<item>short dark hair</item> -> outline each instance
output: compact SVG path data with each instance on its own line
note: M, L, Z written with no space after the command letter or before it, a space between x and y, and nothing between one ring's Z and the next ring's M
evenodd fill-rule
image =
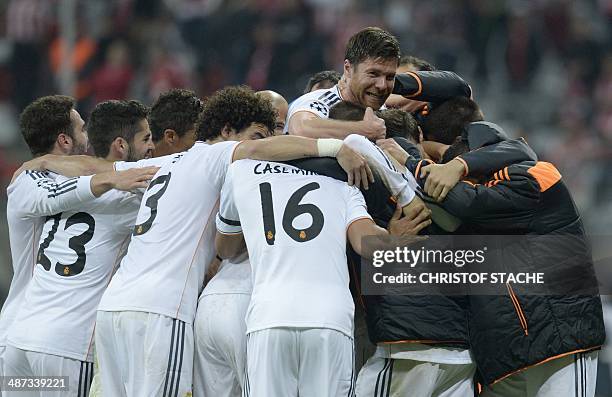
M197 132L198 140L205 140L217 138L225 126L234 129L238 132L248 127L253 123L263 124L270 131L274 131L276 120L276 111L272 106L271 101L256 94L250 87L244 86L230 86L217 91L204 102L204 107L199 119Z
M433 108L427 116L423 118L421 125L425 139L434 141L450 145L454 142L456 137L460 136L463 132L467 124L478 121L483 121L483 116L481 111L477 104L471 99L464 97L454 97Z
M432 64L420 58L413 56L409 55L405 55L400 58L399 62L399 66L412 65L418 71L434 71L437 69Z
M97 104L91 114L88 123L88 131L89 141L97 157L106 157L109 153L111 144L117 137L121 137L131 144L142 120L148 118L149 110L145 105L135 100L110 100Z
M470 151L468 141L461 136L458 136L452 144L448 148L444 153L439 163L443 164L447 163L456 157L462 154L466 153Z
M358 64L368 58L395 59L399 61L400 57L400 48L398 40L390 33L377 27L369 27L360 31L351 37L347 44L344 58L354 65Z
M386 109L378 111L378 116L385 121L386 131L386 138L401 137L411 139L414 143L419 143L419 132L417 123L413 116L409 113L400 109Z
M165 129L173 129L181 138L188 131L194 127L203 108L203 103L193 91L184 89L172 89L161 94L151 108L149 119L152 136L154 142L158 142L162 139Z
M305 89L303 94L309 93L315 85L324 82L330 82L330 87L338 83L341 78L341 74L334 70L325 70L314 74L308 81Z
M328 117L331 119L347 121L359 121L363 119L365 113L365 109L358 105L348 101L341 101L336 104L330 108L329 115Z
M20 116L20 130L33 156L38 156L46 154L51 150L59 134L64 133L72 137L74 127L70 118L70 112L75 106L75 101L72 97L61 95L53 95L39 98L28 105L23 111Z

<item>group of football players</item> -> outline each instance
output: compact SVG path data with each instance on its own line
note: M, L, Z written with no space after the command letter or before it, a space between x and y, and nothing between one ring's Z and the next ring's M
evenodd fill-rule
M17 171L8 189L7 211L14 276L0 316L0 376L68 376L68 391L1 391L8 396L315 396L513 396L594 395L597 353L605 337L598 293L566 296L520 294L509 283L507 296L367 295L360 290L360 256L368 257L365 241L371 236L411 237L420 234L567 234L577 238L550 253L550 247L538 246L503 258L508 263L527 260L536 269L543 251L551 263L571 258L584 283L596 282L580 217L556 167L540 160L523 139L510 139L499 126L485 121L467 83L454 73L441 71L415 57L401 57L398 40L380 28L367 28L353 35L347 44L342 75L330 70L313 75L303 95L290 103L273 91L254 92L245 86L224 88L202 101L192 91L175 89L162 94L150 109L134 99L100 102L84 124L71 97L56 95L37 99L21 113L21 131L34 157ZM376 348L365 364L355 367L355 356L369 343L355 331L362 325Z

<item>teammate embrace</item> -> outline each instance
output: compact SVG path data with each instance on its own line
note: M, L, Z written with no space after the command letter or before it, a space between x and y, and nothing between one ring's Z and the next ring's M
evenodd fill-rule
M578 238L571 254L561 247L554 259L577 255L577 268L589 283L596 283L580 219L560 175L552 165L540 162L523 140L510 140L498 126L485 122L467 84L455 73L438 71L420 59L400 57L399 42L380 28L365 28L348 40L342 77L327 72L313 78L305 94L290 104L271 90L257 93L246 87L225 87L203 102L188 90L173 90L161 95L150 110L136 101L109 101L98 104L89 118L87 133L70 97L42 97L26 108L21 118L21 130L35 158L17 171L8 191L8 213L14 276L0 319L0 368L5 376L69 376L67 396L253 396L257 397L388 396L472 396L481 384L485 396L554 396L580 390L593 397L598 350L605 338L599 295L518 297L508 284L509 296L360 296L358 267L367 236L409 236L446 233L569 234ZM361 319L376 350L362 368L355 367L355 357L368 343L355 335ZM7 396L47 396L48 392L5 392ZM540 264L538 253L527 252L535 271ZM89 140L97 157L85 156ZM470 177L481 184L458 183ZM363 307L356 310L351 291ZM515 311L521 327L514 327Z

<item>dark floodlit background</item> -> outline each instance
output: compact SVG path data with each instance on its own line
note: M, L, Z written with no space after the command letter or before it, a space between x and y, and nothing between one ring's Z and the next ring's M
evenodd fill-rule
M57 92L76 96L84 120L97 101L120 98L137 98L149 105L159 93L173 87L188 87L205 96L228 84L247 84L256 89L274 89L291 101L299 95L310 75L325 68L341 71L345 43L352 34L366 26L381 26L393 32L400 41L403 53L424 58L440 68L457 72L470 83L487 119L501 125L513 136L524 136L544 160L555 162L570 187L590 234L612 237L612 23L612 0L364 0L0 0L0 183L2 187L0 233L0 302L5 295L11 278L9 246L5 216L5 188L15 168L30 156L18 131L18 114L34 97ZM608 362L612 362L612 352L604 350L600 357L600 395L612 395ZM596 258L611 257L612 243L596 247Z

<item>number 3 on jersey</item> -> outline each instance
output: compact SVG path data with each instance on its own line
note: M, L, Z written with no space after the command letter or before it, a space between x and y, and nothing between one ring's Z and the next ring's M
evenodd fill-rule
M307 242L317 237L320 233L324 224L324 216L320 209L314 204L299 204L303 197L309 192L319 189L320 185L316 182L312 182L300 188L292 194L288 201L283 214L282 224L283 228L287 235L297 242ZM261 200L265 238L268 245L274 245L276 232L274 212L271 187L270 183L266 182L259 185L260 189ZM293 220L303 214L309 214L312 218L312 222L311 226L305 229L296 229L293 225Z
M147 232L151 227L153 222L157 216L157 212L158 202L165 192L169 183L171 176L171 172L166 175L162 175L156 178L150 183L148 188L147 193L155 186L162 184L163 185L158 191L147 198L145 202L145 205L150 208L150 215L148 219L144 222L140 224L135 225L133 233L133 236L138 236L143 234Z

